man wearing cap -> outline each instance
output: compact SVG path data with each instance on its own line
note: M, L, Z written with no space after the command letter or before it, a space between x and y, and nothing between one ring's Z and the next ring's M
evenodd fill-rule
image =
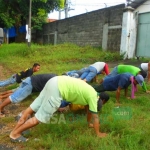
M125 97L127 97L128 87L131 83L132 85L131 98L134 98L134 93L136 90L136 84L139 84L141 86L143 85L144 79L141 75L133 76L132 74L128 73L122 73L124 74L119 74L115 76L107 78L105 78L101 84L96 86L93 86L94 88L97 92L110 91L116 91L116 101L119 105L120 101L120 93L121 89L124 89L125 91Z
M16 142L20 142L18 141L24 142L28 140L22 136L21 133L26 130L37 125L41 122L44 123L48 123L54 112L56 112L60 106L62 100L67 100L65 101L70 102L73 104L86 105L88 111L87 112L87 119L89 126L94 128L97 135L97 136L101 137L105 137L107 133L103 133L99 131L99 120L97 112L98 112L99 107L101 107L101 103L105 103L105 100L104 102L98 97L97 93L92 86L81 80L74 78L66 76L56 76L49 80L46 84L44 88L41 92L40 94L34 101L24 112L14 129L10 134L11 141ZM35 111L36 112L34 117L33 117L28 120L23 122L24 119L25 121L27 117L32 115ZM91 121L93 121L92 123L91 125ZM108 96L107 101L109 98Z
M125 73L129 73L133 75L134 76L138 75L139 74L143 76L143 78L146 78L147 75L145 71L137 67L130 65L119 65L115 67L114 68L111 73L107 75L104 79L115 76L119 74ZM142 86L143 90L147 93L150 93L150 91L148 91L146 85L144 81ZM99 82L102 83L102 82L103 81Z
M104 74L108 75L109 73L109 68L107 63L103 62L97 62L93 64L92 64L84 70L84 71L80 77L80 79L85 81L86 82L90 82L96 75L102 73L100 74Z

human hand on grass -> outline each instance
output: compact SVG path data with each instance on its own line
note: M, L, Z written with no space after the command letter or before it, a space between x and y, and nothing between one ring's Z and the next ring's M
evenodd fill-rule
M121 106L121 104L117 102L115 103L115 107Z
M102 133L100 132L96 135L101 138L108 136L107 135L107 133Z
M146 90L148 91L145 92L149 94L150 92L150 91Z
M128 100L135 99L136 97L135 95L134 97L130 98L132 97L127 97Z
M94 127L92 123L89 123L88 126L89 128L93 128Z

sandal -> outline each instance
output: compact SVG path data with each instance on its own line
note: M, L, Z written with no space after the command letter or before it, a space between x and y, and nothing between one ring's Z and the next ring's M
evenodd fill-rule
M26 136L30 134L30 130L28 129L22 132L23 137L24 136Z
M15 142L13 143L18 142L27 142L28 140L28 139L24 137L21 135L21 136L15 139L11 138L10 137L11 142Z
M5 116L5 114L1 112L0 113L0 118L6 117Z

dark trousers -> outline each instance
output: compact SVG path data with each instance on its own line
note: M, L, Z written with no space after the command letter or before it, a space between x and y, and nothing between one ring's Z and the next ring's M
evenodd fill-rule
M98 92L104 92L105 90L103 84L99 84L101 85L93 85L93 88Z

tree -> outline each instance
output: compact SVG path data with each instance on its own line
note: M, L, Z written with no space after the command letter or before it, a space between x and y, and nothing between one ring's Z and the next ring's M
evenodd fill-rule
M0 18L1 26L8 28L13 26L17 26L24 25L28 22L29 14L29 4L30 0L0 0ZM32 24L32 28L37 29L41 29L43 23L45 23L49 12L55 10L57 10L64 7L64 1L66 0L32 0L32 19L31 17Z

